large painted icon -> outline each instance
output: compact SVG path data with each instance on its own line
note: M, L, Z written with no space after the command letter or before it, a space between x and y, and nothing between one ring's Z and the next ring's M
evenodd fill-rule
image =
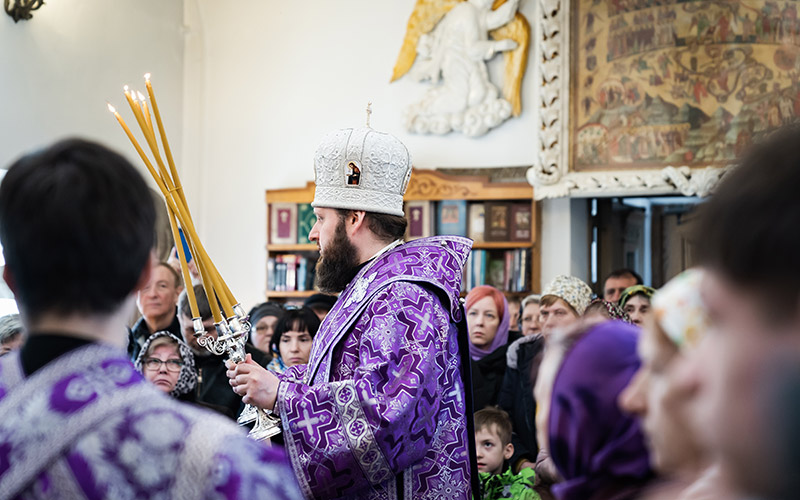
M573 2L571 60L570 170L620 170L630 167L660 168L672 165L705 166L730 164L750 144L764 134L796 120L800 113L800 24L797 1L749 0L578 0Z

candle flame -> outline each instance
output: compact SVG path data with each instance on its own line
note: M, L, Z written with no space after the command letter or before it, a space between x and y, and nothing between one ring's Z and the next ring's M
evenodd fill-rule
M137 96L135 91L131 91L130 94L133 102L136 103L137 101Z
M136 93L138 97L139 100L143 102L145 101L145 97L141 92L137 90Z
M113 106L109 103L107 103L108 110L112 113L116 113L115 107Z
M129 90L129 86L128 85L124 85L123 89L126 94Z
M144 75L145 80L148 81L150 80L151 74L149 72Z

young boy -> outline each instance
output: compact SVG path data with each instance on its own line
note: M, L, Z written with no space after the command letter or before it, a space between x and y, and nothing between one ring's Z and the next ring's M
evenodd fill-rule
M474 414L477 465L479 470L482 489L481 500L493 500L503 498L508 498L520 500L540 500L539 495L533 490L534 480L534 473L532 469L524 468L516 475L504 464L513 454L514 448L511 442L512 432L511 420L506 412L496 407L488 407L478 411Z

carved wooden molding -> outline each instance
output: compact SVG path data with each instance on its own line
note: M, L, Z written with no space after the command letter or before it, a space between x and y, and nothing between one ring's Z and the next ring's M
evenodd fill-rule
M528 181L534 186L535 199L569 197L682 194L686 196L707 196L713 189L728 167L690 168L686 166L643 170L573 172L569 171L569 146L570 46L570 0L536 0L534 17L533 77L536 83L534 93L534 110L537 126L536 157L534 164L527 172Z
M533 195L533 190L530 184L525 182L501 183L491 183L488 176L477 176L449 175L439 171L414 169L405 195L403 200L441 200L452 199L477 200L531 199ZM311 181L304 187L267 190L265 199L269 203L285 202L296 203L311 203L314 197L315 183Z
M533 191L530 185L524 182L512 183L490 183L488 176L454 176L433 170L420 170L414 169L403 200L439 200L452 199L475 200L526 199L532 199Z

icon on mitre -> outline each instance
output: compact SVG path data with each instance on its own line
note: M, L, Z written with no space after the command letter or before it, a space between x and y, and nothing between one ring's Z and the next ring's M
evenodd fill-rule
M356 162L350 161L347 165L346 185L351 186L358 186L360 182L360 177L361 173L359 168Z

